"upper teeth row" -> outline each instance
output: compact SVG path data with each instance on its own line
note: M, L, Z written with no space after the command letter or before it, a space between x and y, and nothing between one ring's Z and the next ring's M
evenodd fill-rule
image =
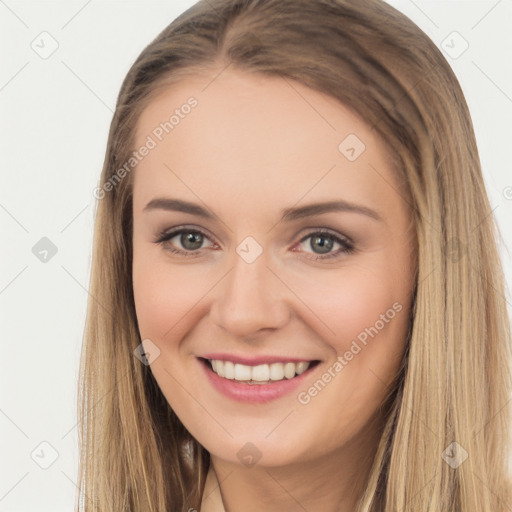
M281 380L285 377L290 379L305 372L310 367L310 362L303 361L296 363L292 362L282 363L263 364L255 366L249 366L228 361L218 360L210 360L214 372L223 377L228 379L232 379L240 381L247 381L251 380L258 381Z

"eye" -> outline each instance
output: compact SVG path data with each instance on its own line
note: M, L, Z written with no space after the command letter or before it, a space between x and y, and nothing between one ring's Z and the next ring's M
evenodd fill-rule
M188 257L199 256L205 240L210 241L210 237L200 230L186 227L182 227L169 231L162 231L154 242L161 245L168 251L172 253ZM344 254L348 254L355 251L354 245L348 238L341 235L335 234L325 229L319 229L302 238L299 244L304 244L306 240L310 240L308 246L313 250L314 254L308 253L307 258L315 260L319 260L331 258ZM340 246L335 252L331 252L336 244ZM211 243L210 247L214 247L216 243ZM182 248L177 247L179 244ZM297 251L294 247L293 251Z
M301 240L300 244L302 244L309 239L309 244L306 245L313 250L316 254L305 256L310 259L318 260L336 257L342 254L349 254L354 252L355 248L352 242L346 237L338 235L324 229L320 229L309 234ZM335 252L331 252L336 244L340 246Z
M189 257L190 256L199 256L198 251L203 248L202 246L204 241L210 238L200 230L184 227L170 231L165 231L161 232L155 243L161 244L169 252ZM182 249L176 248L177 244L181 245ZM176 239L175 243L172 239Z

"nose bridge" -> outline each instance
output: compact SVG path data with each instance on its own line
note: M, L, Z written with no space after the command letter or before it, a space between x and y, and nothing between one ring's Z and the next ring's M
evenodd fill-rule
M261 329L281 327L287 321L288 315L287 307L283 300L282 284L267 267L269 263L265 250L258 255L255 246L250 246L250 240L248 245L241 243L233 255L231 271L227 274L218 290L211 312L214 321L220 326L238 336L247 336Z

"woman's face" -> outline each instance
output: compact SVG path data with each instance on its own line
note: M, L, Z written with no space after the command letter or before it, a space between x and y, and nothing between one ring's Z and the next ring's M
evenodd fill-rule
M278 466L329 455L369 438L373 421L399 367L405 345L414 278L414 238L407 204L402 196L383 143L371 128L335 100L293 81L227 70L216 76L189 78L158 95L144 111L137 126L136 145L140 159L133 177L133 285L138 324L155 379L172 408L192 435L213 455L238 464ZM214 360L213 366L225 376L215 375L206 360Z

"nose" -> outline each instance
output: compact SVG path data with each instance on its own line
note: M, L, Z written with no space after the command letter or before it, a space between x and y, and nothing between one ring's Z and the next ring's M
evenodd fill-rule
M263 331L278 329L283 327L289 321L290 313L288 302L286 298L287 293L291 293L282 282L268 266L265 250L254 262L248 263L236 253L234 254L232 268L216 288L216 293L210 311L210 318L218 326L238 338L249 338L259 335Z

